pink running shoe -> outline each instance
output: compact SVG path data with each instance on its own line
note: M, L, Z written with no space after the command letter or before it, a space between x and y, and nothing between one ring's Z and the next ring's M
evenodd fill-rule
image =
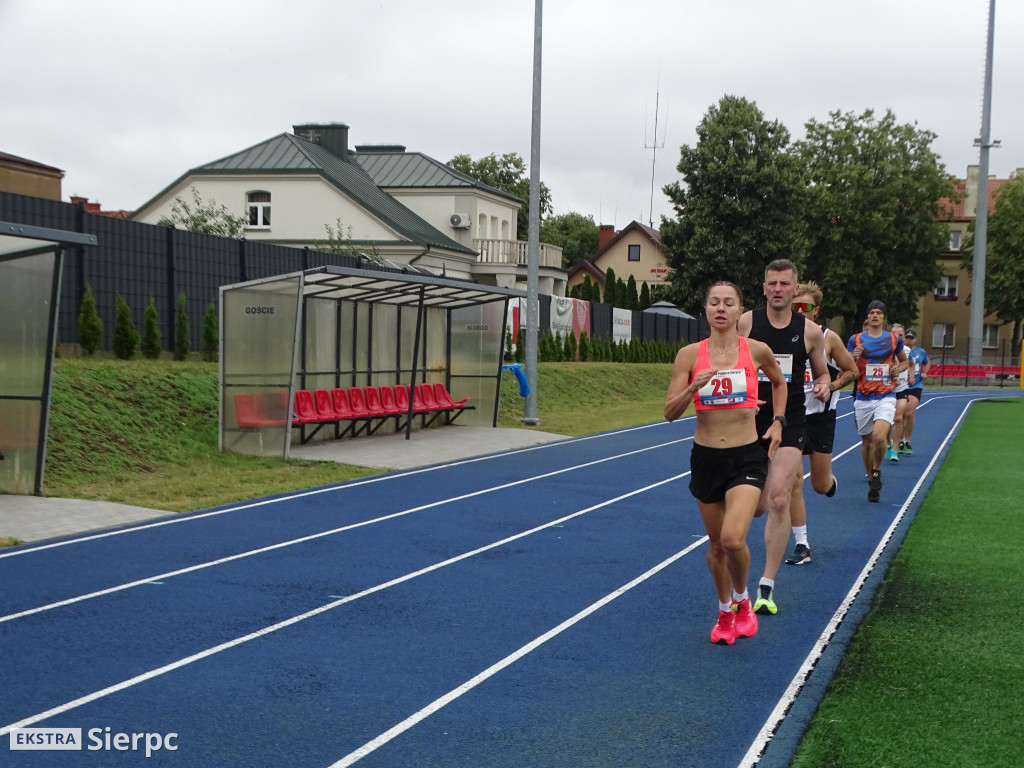
M720 611L718 620L712 630L711 635L711 641L714 643L723 643L727 645L734 644L736 637L735 626L736 614L731 611Z
M758 619L751 607L749 597L741 601L734 601L731 605L731 609L735 614L735 621L734 625L736 637L754 637L758 630Z

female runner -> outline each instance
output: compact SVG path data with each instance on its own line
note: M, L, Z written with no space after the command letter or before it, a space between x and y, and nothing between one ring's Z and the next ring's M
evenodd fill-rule
M771 382L775 414L785 414L787 391L786 381L768 345L739 336L736 326L744 310L741 289L732 283L723 281L713 284L706 293L705 308L711 331L709 339L683 347L677 354L665 406L665 418L671 422L682 415L692 400L696 410L697 421L691 457L690 491L696 498L710 543L707 558L719 599L719 617L710 635L713 643L733 644L737 637L753 637L757 631L757 616L752 611L747 589L750 554L745 540L769 469L769 461L781 441L784 416L777 416L763 437L755 429L757 401L757 369L763 370Z

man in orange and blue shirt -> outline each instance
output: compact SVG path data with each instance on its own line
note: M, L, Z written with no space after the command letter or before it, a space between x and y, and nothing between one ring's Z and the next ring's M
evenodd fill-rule
M857 430L862 442L862 457L869 480L868 501L879 502L881 487L881 467L888 443L889 431L895 419L896 399L894 392L900 372L908 365L902 338L884 329L886 309L882 302L875 300L868 305L865 331L851 336L847 346L858 366L858 376L855 393L855 417Z

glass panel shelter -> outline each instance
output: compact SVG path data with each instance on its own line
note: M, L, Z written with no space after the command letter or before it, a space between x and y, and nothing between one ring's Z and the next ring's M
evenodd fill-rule
M457 401L468 397L472 407L458 415L460 424L495 427L509 299L525 297L523 292L428 275L381 269L354 269L329 266L220 288L220 450L256 455L288 457L292 441L326 440L405 430L405 434L431 423L426 417L414 418L410 397L408 418L381 419L360 433L354 423L298 423L294 417L295 392L375 387L413 388L423 384L442 384Z
M0 373L0 494L41 495L45 461L52 373L63 254L67 246L96 245L96 237L72 232L0 222Z

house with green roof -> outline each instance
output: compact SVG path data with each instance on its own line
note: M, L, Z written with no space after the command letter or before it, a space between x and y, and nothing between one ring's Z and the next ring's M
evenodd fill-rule
M518 239L517 214L524 201L466 175L426 155L398 145L361 145L349 148L349 126L339 123L293 125L293 133L284 133L220 159L189 170L136 210L131 219L152 224L169 217L178 197L190 203L194 187L204 202L224 205L228 211L246 220L245 238L295 247L311 247L331 239L328 228L350 248L401 266L409 265L432 274L475 280L481 284L525 290L527 278L527 243ZM567 274L561 267L561 248L542 244L539 262L538 292L564 296Z

